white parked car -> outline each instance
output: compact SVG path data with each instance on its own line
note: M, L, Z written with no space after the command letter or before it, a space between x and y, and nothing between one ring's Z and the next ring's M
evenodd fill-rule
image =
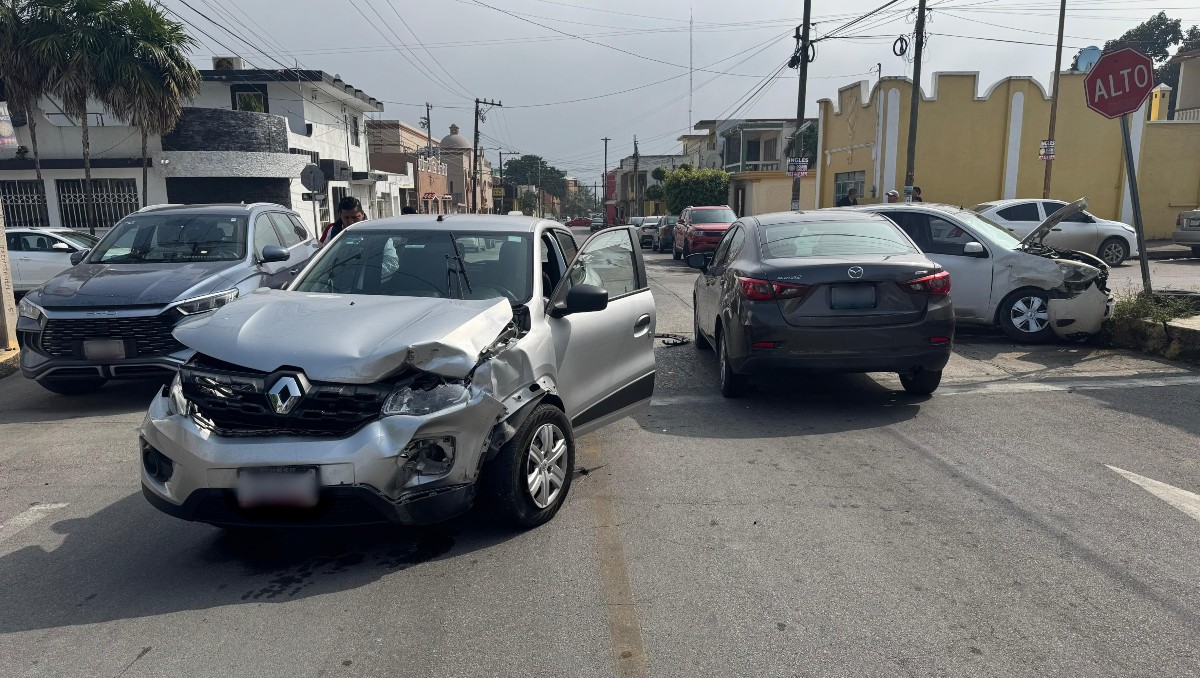
M656 238L659 223L661 218L658 216L650 216L644 218L638 228L641 246L644 248L653 244Z
M15 292L26 292L38 287L73 265L70 260L73 253L90 249L98 242L99 238L73 229L59 228L16 228L4 229Z
M1173 233L1172 240L1174 244L1190 247L1193 255L1200 258L1200 209L1180 212L1177 221L1177 227Z
M1083 210L1065 219L1046 236L1044 243L1052 247L1080 251L1095 254L1110 266L1117 266L1138 253L1135 231L1131 226L1119 222L1102 219ZM1011 231L1019 238L1023 238L1053 213L1068 204L1061 201L1053 200L1016 199L986 202L971 208L976 212Z
M1070 340L1097 333L1112 310L1112 298L1106 285L1110 267L1091 253L1055 248L1042 241L1060 222L1087 207L1082 199L1054 213L1021 241L1008 230L971 210L953 206L922 203L879 204L853 208L882 214L896 222L930 258L950 272L956 322L967 324L997 325L1014 340L1026 343L1041 343L1056 335Z

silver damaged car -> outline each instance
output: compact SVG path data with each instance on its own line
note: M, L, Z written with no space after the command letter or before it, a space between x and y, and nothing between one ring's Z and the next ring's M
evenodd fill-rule
M579 249L569 231L555 222L525 216L406 216L360 223L338 235L285 289L256 292L175 328L175 338L197 352L153 401L139 431L142 489L149 502L172 516L219 525L356 524L383 522L422 524L446 520L471 508L479 490L491 495L498 511L511 523L528 529L552 518L570 491L577 436L627 416L648 403L653 391L655 308L634 228L618 227L596 233Z

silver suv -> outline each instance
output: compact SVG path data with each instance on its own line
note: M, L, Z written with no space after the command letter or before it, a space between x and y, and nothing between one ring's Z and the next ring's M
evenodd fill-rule
M260 203L248 205L198 205L149 207L122 218L93 248L71 254L71 267L30 292L20 302L17 330L22 372L53 393L76 394L98 389L109 379L168 376L192 354L172 336L172 330L181 320L203 315L260 287L284 287L317 250L318 243L294 211L276 204Z
M518 526L533 527L553 517L569 491L575 459L575 437L621 418L648 402L653 391L655 310L634 228L620 227L597 232L578 251L571 233L559 223L529 217L468 215L432 218L409 216L360 223L344 231L283 291L263 290L177 328L174 337L197 352L152 403L140 429L142 489L149 502L172 516L219 525L356 524L389 521L410 524L438 522L468 510L480 487L492 494L503 516Z

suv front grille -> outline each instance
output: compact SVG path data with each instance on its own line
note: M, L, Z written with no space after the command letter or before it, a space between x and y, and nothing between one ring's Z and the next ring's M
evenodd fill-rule
M83 341L93 339L125 339L127 354L129 358L167 355L186 348L171 335L177 319L171 313L164 313L155 316L87 318L83 319L49 319L41 332L40 345L41 352L52 357L83 359Z
M184 394L195 409L195 421L221 435L239 437L283 435L302 436L346 436L379 417L384 402L395 386L391 384L369 384L365 385L309 382L300 402L287 414L278 414L268 401L267 390L282 376L300 374L292 370L281 370L274 374L244 369L232 370L194 367L199 361L194 361L180 371Z

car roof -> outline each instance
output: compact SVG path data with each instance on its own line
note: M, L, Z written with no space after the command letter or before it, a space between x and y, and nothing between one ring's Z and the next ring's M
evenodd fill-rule
M562 227L561 223L546 219L530 216L483 214L460 214L444 215L416 214L381 218L359 222L351 227L354 231L428 229L442 229L446 230L463 229L476 232L515 233L535 233L540 225Z
M257 208L265 208L299 214L295 210L273 203L260 203L246 204L237 203L189 204L176 204L151 206L144 208L133 214L160 213L188 213L225 215L229 214L246 213Z
M685 209L731 209L729 205L711 205L709 206L690 206Z
M830 223L861 222L864 214L874 214L870 212L851 209L837 208L829 208L813 210L790 211L770 213L746 217L756 220L759 225L767 226L781 224L808 223ZM883 219L880 215L878 218Z
M952 214L956 214L970 210L958 205L935 203L913 203L904 202L900 203L884 203L846 207L834 209L850 212L872 212L897 209L916 212Z

